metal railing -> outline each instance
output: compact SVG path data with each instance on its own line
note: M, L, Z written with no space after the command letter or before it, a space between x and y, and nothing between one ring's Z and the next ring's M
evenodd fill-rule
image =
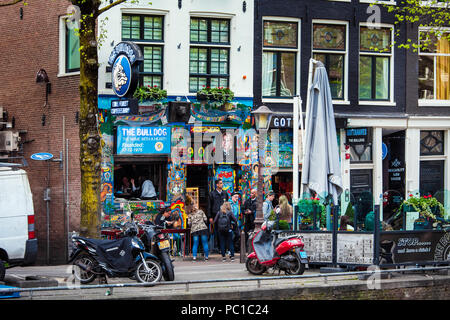
M50 287L24 288L12 288L0 289L0 294L20 292L30 292L30 298L32 298L34 292L51 291L79 290L84 289L109 289L109 295L112 295L114 288L122 288L151 287L162 286L185 285L185 291L189 293L190 285L195 284L221 283L228 282L241 282L256 281L258 289L261 288L261 282L269 280L281 280L300 279L323 278L326 285L329 277L358 275L365 275L369 276L385 274L397 273L414 272L418 271L422 272L429 271L448 270L450 273L450 266L445 266L441 267L425 267L381 270L379 269L367 271L340 272L319 274L279 276L268 276L245 278L235 278L223 279L201 280L177 281L158 282L150 284L144 283L103 284L95 285L81 285Z

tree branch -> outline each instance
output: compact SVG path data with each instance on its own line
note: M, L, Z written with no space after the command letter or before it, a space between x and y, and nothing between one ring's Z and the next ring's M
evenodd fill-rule
M110 9L117 5L118 5L128 0L116 0L116 1L104 7L98 11L98 16Z
M10 0L9 2L5 3L0 3L0 7L13 5L23 1L24 0Z

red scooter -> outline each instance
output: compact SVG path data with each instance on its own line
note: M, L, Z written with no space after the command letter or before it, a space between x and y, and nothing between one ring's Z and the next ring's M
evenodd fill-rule
M278 238L278 234L284 231L279 230L272 230L276 221L268 221L263 223L261 230L256 233L252 241L253 252L248 255L246 262L246 267L249 272L255 275L262 275L268 268L273 268L274 273L277 269L279 272L283 271L287 274L294 275L299 275L304 274L305 266L308 262L307 254L304 250L304 244L300 237L294 235L287 238Z

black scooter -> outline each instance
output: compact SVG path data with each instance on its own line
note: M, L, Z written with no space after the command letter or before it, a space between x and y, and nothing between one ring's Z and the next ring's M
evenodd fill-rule
M106 276L111 277L122 277L135 278L138 282L147 283L155 283L161 280L162 276L162 269L158 258L152 254L145 251L145 247L143 243L137 236L138 232L138 226L134 223L126 223L124 230L123 237L116 240L105 240L93 239L76 236L72 237L73 250L68 263L73 262L73 273L75 278L82 284L87 284L93 281L97 276L102 277L106 283Z
M152 221L148 221L144 224L139 224L139 227L142 229L143 233L140 238L144 244L145 247L145 251L149 252L155 256L158 257L161 262L162 267L163 271L163 276L166 281L174 281L175 277L173 264L169 254L170 248L170 238L168 233L162 233L161 231L164 227L155 225Z

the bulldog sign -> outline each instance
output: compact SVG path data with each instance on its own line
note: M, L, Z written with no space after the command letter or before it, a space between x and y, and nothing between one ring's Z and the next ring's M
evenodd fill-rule
M138 46L131 42L121 42L115 46L110 55L108 63L112 68L111 72L112 76L112 89L117 96L121 98L131 98L138 84L139 72L139 65L144 60L142 52Z

